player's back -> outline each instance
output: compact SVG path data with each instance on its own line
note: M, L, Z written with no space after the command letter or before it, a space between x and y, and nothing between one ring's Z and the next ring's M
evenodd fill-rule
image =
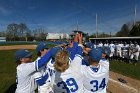
M82 79L83 81L82 76L79 72L72 70L74 69L70 66L65 72L61 73L56 71L55 76L55 80L54 78L55 82L53 88L54 86L54 93L82 93L83 86Z
M82 67L83 75L83 82L84 92L82 93L94 93L92 92L97 93L106 93L106 86L108 81L109 75L109 64L107 61L106 63L102 61L103 62L100 62L97 68L90 66L84 66Z
M82 92L83 90L83 78L81 73L80 73L82 61L82 57L79 55L75 55L74 60L69 64L69 68L63 72L56 71L56 73L54 75L54 82L55 80L54 84L53 89L54 87L54 93L84 93Z

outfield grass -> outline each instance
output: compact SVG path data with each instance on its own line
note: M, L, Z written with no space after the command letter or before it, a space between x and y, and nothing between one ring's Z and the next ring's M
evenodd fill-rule
M0 42L0 46L6 46L19 45L36 45L41 42ZM52 46L57 45L57 43L56 45L54 41L54 43L52 42L45 42L49 45Z
M1 50L0 53L0 93L5 93L6 89L7 91L8 89L11 85L15 83L16 69L16 64L14 59L14 55L12 54L14 54L16 50ZM136 78L134 79L140 80L140 73L139 75L140 67L140 62L136 65L138 66L131 65L133 64L128 64L123 62L119 62L114 61L110 62L110 70L116 72L120 73L129 77ZM35 53L35 50L34 52L34 56L33 54L34 58L32 59L35 59L37 57ZM12 92L7 92L10 93Z
M3 50L1 51L0 52L0 93L4 93L7 89L8 91L8 89L11 85L15 83L16 70L16 66L17 66L14 59L14 54L16 50L9 50L5 51ZM33 56L34 56L33 60L34 59L38 56L35 55L35 51Z
M4 92L7 88L11 86L11 83L12 85L15 81L15 77L16 73L15 75L16 68L16 65L12 57L13 57L13 55L14 51L0 51L0 93L4 93Z
M129 77L134 78L138 80L140 80L140 72L139 74L140 68L140 59L139 57L139 61L137 65L135 66L134 64L124 63L126 62L115 61L111 61L110 64L110 70L124 75Z
M0 50L0 93L5 93L8 89L8 88L14 84L15 84L15 83L16 78L15 80L16 73L16 66L17 66L15 62L14 55L14 54L16 50ZM34 51L33 59L34 61L37 57L35 50L31 50L29 51ZM54 44L53 44L49 45L47 46L50 47L54 46ZM14 93L10 91L9 91L7 92L6 93Z

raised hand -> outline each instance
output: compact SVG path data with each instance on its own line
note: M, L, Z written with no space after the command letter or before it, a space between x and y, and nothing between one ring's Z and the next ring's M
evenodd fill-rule
M78 34L79 45L80 44L82 44L83 37L82 34Z
M77 33L74 38L74 41L77 42L78 42L78 37L79 37Z

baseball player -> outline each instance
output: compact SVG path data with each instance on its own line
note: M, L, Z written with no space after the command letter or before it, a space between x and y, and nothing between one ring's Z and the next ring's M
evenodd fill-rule
M132 64L133 62L133 53L134 45L130 40L129 45L129 63Z
M90 49L89 54L89 60L90 66L88 66L82 65L81 67L81 71L83 78L83 93L94 93L92 92L99 93L106 93L106 86L108 82L109 74L109 61L104 58L102 58L102 53L100 49L99 51L99 47L98 49Z
M71 62L74 58L76 51L76 49L78 45L77 41L74 39L74 42L71 43L70 46L69 45L67 49L63 48L61 47L63 46L58 46L54 47L51 49L51 53L52 59L48 62L47 67L50 73L50 76L54 76L52 75L55 74L54 64L55 62L54 58L55 58L56 53L60 50L67 50L70 56L69 55L69 60L70 64ZM79 35L75 36L76 37Z
M111 40L111 42L109 46L111 51L109 58L110 56L110 60L113 60L114 53L115 49L115 46Z
M128 54L128 49L129 47L126 42L124 42L124 46L122 48L122 55L123 61L127 62L128 60L129 55Z
M81 64L82 59L81 58L83 57L79 56L82 54L82 49L81 47L77 47L76 50L76 54L73 60L72 59L70 63L69 57L69 53L65 50L60 51L56 54L55 59L54 65L56 72L54 75L54 86L53 84L54 93L82 93L83 86L82 81L82 77L80 73L79 74L80 69L79 68ZM77 37L77 41L78 43L78 39Z
M49 61L51 57L51 51L49 51L42 57L40 59L33 62L32 61L32 52L28 52L30 51L24 49L16 51L15 56L17 64L18 62L17 71L16 82L17 84L16 93L34 93L34 91L36 88L36 83L34 79L34 73L37 71Z
M109 45L107 40L104 44L105 47L108 47Z
M36 72L35 73L34 77L35 76L36 83L37 81L38 89L38 93L53 93L52 87L51 84L51 80L49 71L47 67L47 64L42 67ZM42 43L38 44L38 46L36 47L36 51L38 56L37 60L38 60L42 57L47 53L49 49L46 45L46 43Z
M140 47L136 41L133 48L133 51L131 52L133 52L130 57L130 60L131 58L134 62L135 65L137 65L139 55ZM133 58L134 58L135 59L133 59Z
M119 42L116 46L116 48L118 60L121 60L122 56L121 47L122 49L122 44L120 43Z
M98 47L103 47L103 43L100 41L98 45Z

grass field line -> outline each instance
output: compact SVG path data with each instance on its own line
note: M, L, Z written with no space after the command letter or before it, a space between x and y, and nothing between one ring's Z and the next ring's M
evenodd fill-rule
M136 93L138 93L140 92L136 89L132 87L122 83L111 78L109 78L110 81L118 84L123 87L128 89Z

